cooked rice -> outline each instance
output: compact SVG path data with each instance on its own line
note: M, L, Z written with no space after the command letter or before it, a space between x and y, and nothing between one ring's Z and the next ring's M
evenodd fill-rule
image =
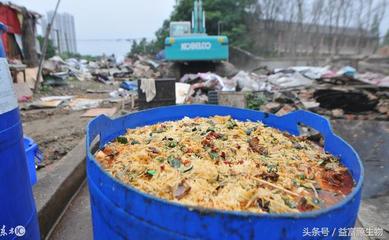
M319 145L304 138L292 136L258 122L244 122L235 120L228 116L216 116L208 118L185 118L179 121L171 121L133 129L128 129L126 134L118 138L96 153L96 159L108 173L122 182L142 191L160 198L187 205L224 210L277 213L309 211L326 207L338 202L351 192L354 183L348 170L333 156L325 152Z

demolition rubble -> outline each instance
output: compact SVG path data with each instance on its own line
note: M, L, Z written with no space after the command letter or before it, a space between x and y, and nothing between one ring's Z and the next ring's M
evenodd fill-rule
M43 88L52 90L43 93L44 97L31 99L29 95L19 97L25 109L50 108L64 107L73 110L97 108L106 103L116 103L120 102L122 106L129 104L131 108L135 108L142 104L143 99L138 99L138 94L144 94L146 103L155 102L153 106L166 105L166 103L159 101L158 96L168 91L163 89L169 86L175 89L175 104L205 103L227 105L266 111L280 115L298 109L305 109L334 118L389 120L389 114L389 76L382 72L372 72L367 69L359 72L354 68L349 66L339 67L329 65L321 67L305 66L298 66L281 69L269 69L265 66L256 68L252 71L243 71L235 68L232 64L228 64L229 68L228 74L215 72L186 73L179 79L166 78L172 65L163 61L157 61L147 56L138 56L126 59L123 63L117 64L115 59L102 58L97 61L78 60L73 58L64 60L57 56L45 61L43 69ZM85 82L80 85L87 85L92 82L97 85L99 89L75 89L76 82ZM174 84L160 86L159 81L170 79ZM90 94L99 94L106 95L98 99L91 99ZM59 96L52 95L52 93L59 92ZM68 89L63 91L57 89Z

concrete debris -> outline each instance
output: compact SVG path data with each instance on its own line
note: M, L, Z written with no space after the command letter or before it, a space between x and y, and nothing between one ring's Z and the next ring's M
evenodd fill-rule
M379 112L383 114L387 114L385 115L389 116L389 99L385 99L387 100L380 100L380 101L377 106L378 113Z
M297 109L288 104L285 104L281 109L276 112L276 115L281 116L293 111Z
M257 75L253 73L249 73L244 71L240 71L231 79L236 82L238 86L241 91L261 91L265 90L269 91L271 88L266 82L266 77Z
M389 77L379 73L365 72L366 73L358 74L355 77L355 78L363 82L374 85L382 87L389 87Z
M267 112L271 113L275 113L279 111L282 108L282 104L274 102L272 102L265 104L262 108L261 106L261 110Z
M358 67L359 71L364 72L373 72L382 74L387 75L389 75L389 63L377 62L370 60L366 60L368 61L362 61L358 63ZM389 59L388 57L387 59Z
M58 56L53 57L44 62L42 74L46 85L55 86L62 86L68 83L68 79L76 79L80 81L93 80L106 84L111 84L115 80L119 80L123 81L128 80L133 80L141 78L160 78L163 74L166 64L155 61L147 57L141 56L137 56L133 59L129 59L121 63L117 63L115 58L113 55L108 57L104 56L95 61L89 61L81 59L70 58L65 60Z
M316 108L320 106L320 103L319 103L315 101L302 101L302 103L305 109L311 109Z
M276 86L278 88L282 89L286 88L290 88L304 86L309 86L313 84L312 80L304 76L300 73L299 72L289 73L282 73L280 72L273 75L269 76L269 82Z
M274 73L279 73L292 74L296 72L297 72L308 78L313 80L316 79L320 79L323 75L328 74L332 71L329 70L330 67L329 66L323 67L303 66L297 66L293 67L290 67L286 69L276 69L275 68Z
M362 63L357 70L352 62L333 65L330 61L324 66L293 66L285 68L271 70L265 66L257 67L251 71L239 71L230 63L224 63L216 65L212 72L198 72L183 74L176 85L176 104L204 103L217 101L217 93L224 93L225 100L229 98L229 91L232 98L240 98L232 93L242 93L240 97L245 98L245 103L239 104L248 108L279 114L285 113L289 110L300 109L305 109L336 118L360 118L368 116L372 119L388 120L387 112L389 95L386 91L389 86L389 73L376 70L389 64L389 57L378 57L360 58L358 64ZM154 82L168 75L178 76L175 66L162 60L156 60L150 56L137 55L118 63L113 56L105 57L92 61L72 58L64 60L56 56L45 62L44 75L45 82L52 86L62 86L69 83L67 79L86 80L91 80L114 87L108 93L110 100L118 102L131 96L129 92L138 90L138 80L142 91L146 96L146 102L152 102L157 94L157 90ZM209 98L208 93L215 92L216 96ZM237 105L235 100L229 102ZM187 68L178 70L181 73Z

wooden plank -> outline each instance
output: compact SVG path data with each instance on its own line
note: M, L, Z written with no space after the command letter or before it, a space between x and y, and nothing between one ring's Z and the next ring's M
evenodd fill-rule
M241 108L246 108L247 103L246 102L246 93L244 92L218 92L218 99L219 105L229 106Z
M91 109L87 110L84 114L81 115L81 117L95 117L101 115L112 116L117 112L117 108L115 107L111 108L99 108Z

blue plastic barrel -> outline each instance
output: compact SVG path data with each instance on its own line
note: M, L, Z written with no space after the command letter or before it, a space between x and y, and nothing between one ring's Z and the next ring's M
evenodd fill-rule
M17 102L15 94L12 88L12 81L2 42L0 37L0 239L27 239L35 240L40 238L37 215L26 162L26 157L24 149L22 126ZM4 25L0 23L0 32L2 33L5 29Z
M337 239L342 229L354 227L360 203L361 189L363 178L363 167L357 154L350 145L332 132L330 124L325 118L313 113L300 110L281 117L261 112L236 108L208 105L188 105L184 106L161 107L134 113L112 120L105 116L100 116L91 121L87 128L87 175L91 199L94 239L103 239L210 239L304 239L304 235L316 230L328 230L327 236L323 234L317 237L307 239ZM153 124L164 121L181 119L186 116L191 117L207 117L216 115L230 115L234 118L243 121L260 121L267 125L299 136L298 124L302 123L319 131L324 138L324 146L325 150L341 158L344 165L348 167L356 183L356 187L347 197L337 204L328 208L305 213L269 214L257 214L245 212L225 211L188 207L153 197L121 183L106 173L95 160L91 151L91 142L99 136L100 141L99 148L103 147L107 143L125 132L127 128L133 128ZM340 239L349 239L350 237L344 237Z

